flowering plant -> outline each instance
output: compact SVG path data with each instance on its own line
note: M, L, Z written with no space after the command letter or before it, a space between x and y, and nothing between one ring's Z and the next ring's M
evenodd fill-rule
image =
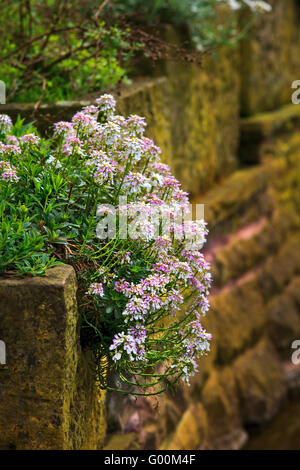
M207 298L211 281L209 266L200 251L207 234L205 222L181 216L189 211L189 199L167 165L160 161L161 150L149 139L144 137L145 119L134 114L127 118L115 114L115 99L110 95L103 95L96 102L97 106L90 106L75 114L71 122L55 123L53 139L45 140L38 137L32 127L25 130L19 120L14 127L7 116L0 116L0 188L2 225L0 231L0 272L15 271L37 275L44 274L47 268L61 262L72 264L76 270L79 283L79 304L82 317L82 343L94 352L99 386L110 390L117 389L123 393L144 394L160 393L181 379L187 382L197 369L198 358L209 351L210 336L201 325L201 316L206 314L209 307ZM110 383L107 368L114 370L119 376L117 387Z

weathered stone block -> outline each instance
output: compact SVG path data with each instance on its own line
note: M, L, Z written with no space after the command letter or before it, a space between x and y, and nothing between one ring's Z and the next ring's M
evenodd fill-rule
M232 233L243 225L257 219L258 210L261 215L271 212L272 206L272 202L266 192L268 184L268 175L265 168L260 167L237 171L226 180L223 184L212 189L200 197L195 198L194 202L205 204L205 218L209 228L213 234L219 234Z
M283 293L272 301L267 312L268 324L268 329L270 337L277 350L281 353L282 357L286 359L290 359L291 353L291 345L294 340L300 338L300 309L297 308L297 304L295 301L295 295L299 295L300 287L299 277L288 286L288 287Z
M264 297L264 298L269 299L273 296L275 296L282 292L294 276L300 273L300 239L298 233L288 237L279 252L268 258L258 278L258 282L260 286L260 291Z
M284 104L291 102L291 83L300 77L300 70L299 52L300 44L299 13L299 2L295 0L269 0L273 8L272 12L261 15L254 23L249 33L241 45L242 75L242 115L249 115L274 109ZM252 19L247 16L241 20L247 24Z
M201 401L207 415L208 426L207 439L209 448L212 449L240 448L245 441L247 436L241 426L241 421L239 415L239 404L235 380L230 367L226 367L218 371L214 370L210 376L203 390Z
M275 351L268 341L263 339L254 347L238 358L233 365L233 373L236 381L240 403L240 414L244 424L251 425L259 425L271 419L277 412L286 393L286 387L283 367L279 360Z
M109 450L138 450L140 449L140 445L138 435L134 433L125 433L123 434L115 434L111 436L108 436L108 438L103 449L108 451Z
M58 266L48 271L46 277L28 278L1 277L0 282L0 336L5 342L7 350L7 369L0 371L0 448L33 449L67 449L100 448L105 428L103 413L103 396L96 388L87 357L82 353L78 340L78 318L76 296L76 279L74 269L69 266Z
M268 450L278 452L278 456L280 451L294 451L299 449L299 441L300 425L298 417L300 412L300 408L299 399L296 399L289 402L274 419L270 424L266 426L261 434L254 435L244 449L248 451L255 450L259 455L259 451L264 451Z
M284 106L281 108L271 112L262 113L241 119L241 130L239 152L239 156L244 163L257 163L263 158L264 150L262 144L265 140L280 134L296 130L300 122L300 106L292 104Z
M214 283L215 286L223 286L230 281L237 279L248 271L257 267L269 256L278 252L288 235L292 233L296 228L295 219L291 213L285 210L276 210L271 218L263 217L252 224L243 227L229 238L229 242L225 246L216 253L212 266Z
M292 282L289 287L289 293L291 296L293 300L299 314L300 314L300 278L299 276L295 278L294 278ZM298 270L299 272L300 270L300 269Z
M196 450L204 444L207 434L207 420L205 411L201 403L199 403L190 405L183 415L179 423L171 440L166 447L167 450Z
M213 182L222 178L238 166L236 156L239 138L240 88L240 74L239 69L240 61L239 50L225 47L218 49L215 56L208 54L204 57L201 65L192 64L167 60L162 71L167 78L169 89L169 104L168 115L171 125L173 166L175 173L182 181L186 189L195 195L209 188ZM180 44L187 40L169 27L166 35L169 42Z
M240 353L255 342L263 328L266 321L264 301L259 289L256 279L244 283L240 286L236 286L212 298L210 315L214 317L216 327L214 339L217 347L217 357L216 359L219 364L225 364L229 362Z

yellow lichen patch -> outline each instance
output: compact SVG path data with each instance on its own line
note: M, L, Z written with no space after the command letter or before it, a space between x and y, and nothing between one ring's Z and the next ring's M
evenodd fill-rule
M268 327L268 334L276 348L284 359L289 361L291 354L290 346L295 339L300 337L300 320L299 311L297 303L297 296L295 299L295 295L300 287L300 278L298 277L293 280L284 292L274 298L269 304L267 313Z
M103 441L106 426L104 414L104 395L96 387L93 373L79 345L76 293L77 287L75 273L71 266L58 266L48 271L45 277L16 279L9 277L0 279L0 335L6 343L7 351L7 369L1 371L0 430L0 448L33 449L98 449Z
M183 415L179 423L173 436L167 446L165 450L192 450L199 449L204 444L207 434L207 423L206 414L201 403L197 403L190 406Z
M290 104L283 107L272 112L255 114L247 118L243 118L241 121L241 132L245 134L251 134L251 136L257 135L265 138L283 131L289 131L293 130L300 120L300 107Z
M208 434L209 448L220 449L227 447L226 436L230 436L236 440L245 439L245 436L242 430L239 415L239 404L237 390L233 374L229 366L221 370L214 370L210 376L203 390L201 401L207 414L208 426Z
M283 104L290 102L291 98L291 83L299 77L300 73L299 53L300 41L300 33L298 21L298 4L293 0L278 1L270 0L273 10L257 19L241 45L242 73L242 89L241 98L243 115L249 115L275 109ZM249 16L242 18L243 23L249 23Z
M266 320L265 315L264 300L257 285L257 278L244 283L242 286L237 286L212 298L210 315L215 317L217 349L217 362L221 364L229 362L240 352L253 343L263 328Z
M103 450L138 450L140 447L139 439L137 434L133 433L125 433L123 434L115 434L111 436L109 436L103 448Z
M270 210L270 202L266 192L268 182L266 169L261 167L237 171L231 176L221 185L217 186L207 193L194 199L193 202L205 204L205 218L211 231L223 233L227 231L232 232L246 223L257 219L257 213L260 209L260 215Z

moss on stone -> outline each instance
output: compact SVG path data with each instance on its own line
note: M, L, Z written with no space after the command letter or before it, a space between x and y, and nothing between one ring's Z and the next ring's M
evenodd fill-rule
M100 447L105 433L104 406L103 395L97 391L91 370L88 366L79 345L77 326L78 322L76 295L76 279L74 269L69 266L58 266L48 271L46 277L26 278L16 278L8 277L0 279L0 337L5 341L7 349L7 369L1 372L0 381L0 448L33 449L95 449Z
M292 298L298 311L299 314L300 312L300 278L299 276L294 278L289 286L289 294Z
M271 208L271 202L266 192L268 182L266 169L262 167L259 167L250 169L237 171L222 184L215 187L205 194L197 198L192 202L203 203L205 206L205 219L207 222L210 230L214 233L221 233L232 232L243 225L257 219L257 213L259 210L261 215L270 212Z
M242 133L263 138L269 137L283 131L293 131L300 121L300 107L293 104L288 104L274 111L256 114L241 120L241 131Z
M216 58L211 55L203 58L203 62L200 67L195 64L191 64L169 61L165 62L162 72L168 79L170 103L169 108L169 118L171 123L172 139L172 151L175 173L183 182L185 188L195 195L209 188L213 182L222 178L237 167L236 153L238 144L239 120L239 93L240 87L239 60L239 51L224 47L218 50ZM183 40L173 28L168 28L166 35L168 40L173 43L179 43Z
M299 51L300 45L299 14L299 7L295 0L287 0L283 2L275 0L270 0L272 11L259 17L253 25L249 33L242 42L241 47L242 93L241 91L242 114L249 115L275 109L291 100L291 84L300 74ZM247 15L241 20L246 24L250 21Z
M275 211L271 219L267 219L260 231L248 239L241 239L237 237L226 247L216 254L212 269L213 271L214 285L222 286L231 280L236 279L262 262L269 256L275 254L285 242L287 235L293 233L297 228L297 224L294 215L284 209L280 209Z
M216 296L211 299L211 308L210 315L214 317L216 327L214 340L217 344L217 355L216 359L219 364L225 364L229 362L240 353L253 344L264 327L266 319L265 314L264 300L260 292L259 285L257 279L253 279Z
M139 450L140 448L139 438L137 434L135 433L125 433L123 434L114 434L108 437L105 444L103 448L103 450L107 451L114 450Z
M277 295L284 290L284 289L295 275L299 274L300 270L300 242L299 235L296 234L287 239L285 243L281 248L278 254L276 254L268 258L261 272L259 273L258 280L260 286L260 290L265 299L269 299L272 297Z
M239 405L236 386L233 374L229 367L226 367L221 370L214 370L206 383L202 394L201 401L207 414L208 426L208 439L210 448L224 448L225 443L224 436L228 436L241 430L239 414Z
M233 365L233 372L237 385L240 404L240 414L245 425L258 425L271 419L277 412L286 393L286 386L284 377L283 368L274 349L271 345L268 340L262 339L254 348L249 350L237 359Z
M174 434L167 446L165 450L195 450L200 448L204 444L207 434L207 420L205 411L201 403L199 403L190 405L183 415L178 425L177 426Z
M241 132L239 152L239 156L244 163L257 163L264 157L264 149L263 144L265 140L283 133L289 133L294 130L296 130L300 122L300 106L290 104L272 112L257 114L241 120Z
M268 327L268 333L273 343L283 359L289 360L291 355L291 344L295 339L300 337L300 317L294 295L300 287L299 277L296 281L292 282L282 294L271 300L267 313Z

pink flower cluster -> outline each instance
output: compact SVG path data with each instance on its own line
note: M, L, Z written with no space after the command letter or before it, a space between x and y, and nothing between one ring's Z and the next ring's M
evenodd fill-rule
M137 323L134 327L130 327L127 332L128 333L122 332L115 335L112 345L110 346L110 350L113 351L113 360L116 361L120 360L122 356L122 352L120 351L125 351L131 361L139 360L140 361L145 359L145 350L144 345L147 335L147 331L142 324Z
M92 294L97 295L101 297L105 296L104 295L103 284L101 283L92 283L89 289L89 293Z
M19 156L21 153L21 149L18 144L3 144L1 141L0 144L0 155L8 156Z
M23 136L20 137L19 140L21 144L25 144L38 145L39 141L40 141L40 137L32 133L31 134L27 134Z
M15 167L10 164L9 162L5 161L0 161L0 181L6 181L15 182L19 180L19 179L17 175Z

